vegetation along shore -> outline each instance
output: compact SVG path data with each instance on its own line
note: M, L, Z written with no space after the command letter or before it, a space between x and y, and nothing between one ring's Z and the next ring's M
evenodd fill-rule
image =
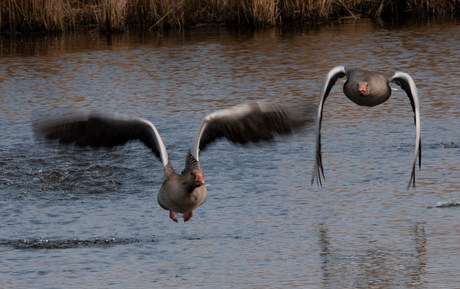
M438 16L454 17L460 8L460 0L307 0L0 0L0 31L66 31L80 29L98 29L104 31L121 31L133 26L141 26L151 29L159 27L180 27L206 23L219 23L229 25L273 26L277 25L315 23L330 20L389 17Z

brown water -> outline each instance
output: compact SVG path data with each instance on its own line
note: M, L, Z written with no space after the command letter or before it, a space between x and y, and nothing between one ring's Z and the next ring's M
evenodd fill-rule
M456 288L460 281L459 208L426 208L451 199L460 199L460 80L460 26L455 23L436 23L400 26L362 22L314 29L275 30L231 30L221 27L206 27L177 32L126 33L122 35L103 36L87 33L56 35L1 35L0 50L0 287L5 288L129 288L191 287L220 288ZM181 171L192 136L203 117L213 111L246 101L281 99L288 103L306 101L316 105L320 85L325 74L336 65L386 71L404 71L412 76L419 89L423 145L422 170L416 172L417 188L407 190L413 158L415 131L409 99L401 90L395 91L388 102L375 108L357 107L341 93L342 80L338 80L325 105L323 124L323 157L326 181L321 189L310 184L314 155L314 135L308 130L269 144L243 147L220 141L201 154L201 161L209 191L208 200L188 223L174 223L155 201L162 179L161 164L139 142L108 150L95 150L65 147L33 140L30 119L44 114L96 110L116 112L147 118L156 126L164 141L174 166Z

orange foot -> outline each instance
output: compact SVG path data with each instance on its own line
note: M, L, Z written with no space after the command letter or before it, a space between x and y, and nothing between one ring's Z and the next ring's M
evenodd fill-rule
M194 214L193 209L191 212L185 213L183 214L184 222L187 222Z
M178 222L177 217L176 219L176 215L177 213L170 210L169 209L170 215L170 217L173 221Z

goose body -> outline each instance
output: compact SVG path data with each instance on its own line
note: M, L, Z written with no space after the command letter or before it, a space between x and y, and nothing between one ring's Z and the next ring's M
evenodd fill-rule
M199 169L187 170L182 174L178 174L174 172L171 165L169 164L171 170L161 186L157 196L158 203L163 209L170 210L170 218L177 222L176 214L180 213L184 214L184 221L186 221L193 216L193 210L204 203L207 198L207 189L203 178L203 174Z
M417 88L413 80L409 74L402 72L396 72L393 74L389 74L375 71L371 71L359 69L347 69L343 66L338 66L329 71L324 80L321 87L318 108L316 124L316 141L315 164L312 179L312 184L315 180L320 186L324 177L324 172L322 163L321 144L321 127L323 106L327 97L338 78L346 77L347 79L343 87L343 91L347 98L358 105L372 107L383 103L389 99L391 95L390 83L394 83L400 86L406 93L410 100L414 115L414 121L416 130L415 151L415 155L409 185L415 186L415 169L418 158L420 168L421 164L421 135L419 105Z
M199 152L205 149L207 145L219 138L225 138L235 143L244 144L250 142L268 141L273 139L276 134L286 134L291 132L293 128L304 124L299 118L295 117L291 109L281 105L260 103L246 103L214 112L205 117L196 133L185 162L185 168L181 174L176 173L171 164L166 149L160 136L154 125L147 120L141 118L106 114L79 114L66 117L52 117L34 124L35 134L50 139L58 139L60 143L67 144L73 143L78 146L105 147L111 147L124 144L133 140L140 140L149 148L162 163L165 177L157 196L158 203L164 210L169 210L171 219L177 222L176 213L182 213L185 222L193 216L195 209L206 201L207 191L199 161Z

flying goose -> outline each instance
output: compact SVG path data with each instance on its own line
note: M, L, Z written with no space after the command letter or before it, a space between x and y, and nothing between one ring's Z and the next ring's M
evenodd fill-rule
M343 66L338 66L329 71L324 80L321 87L318 108L316 123L316 143L315 164L312 179L312 185L315 179L319 186L322 186L321 178L325 179L322 162L321 145L321 126L323 106L327 97L338 78L346 77L347 79L343 87L346 97L358 105L371 107L376 106L388 100L391 94L390 82L397 84L405 91L410 100L412 108L414 112L414 120L416 129L415 152L415 158L413 163L411 176L408 187L415 186L415 170L417 159L419 157L419 169L421 166L421 135L419 105L417 89L413 80L409 74L402 72L396 72L393 74L389 74L373 71L358 69L347 69Z
M219 110L206 116L202 122L195 136L185 160L185 168L181 175L176 173L171 164L164 144L155 126L147 120L142 118L98 113L94 114L80 114L64 117L54 117L34 123L34 131L36 135L45 137L47 139L58 139L59 143L66 144L74 143L76 146L111 147L124 144L132 140L140 140L148 147L163 164L165 179L157 195L157 201L162 208L169 211L169 216L173 221L178 222L176 214L181 212L185 223L195 214L193 210L204 203L207 197L207 191L199 161L199 152L215 140L223 137L235 143L244 144L250 142L268 141L273 139L276 134L288 134L295 128L305 123L291 108L277 104L260 103L245 103L227 109Z

